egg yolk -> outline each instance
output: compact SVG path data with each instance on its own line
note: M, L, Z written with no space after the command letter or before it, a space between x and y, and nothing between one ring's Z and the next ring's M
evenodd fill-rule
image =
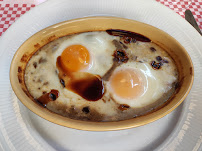
M84 69L87 69L85 68L89 67L90 63L90 56L89 52L84 46L80 45L72 45L68 47L62 52L61 57L61 62L64 68L69 71L74 72Z
M122 98L127 99L131 99L135 98L139 96L143 93L144 89L144 84L143 80L135 71L131 69L126 69L128 70L121 70L114 73L110 79L110 83L113 90L116 95Z

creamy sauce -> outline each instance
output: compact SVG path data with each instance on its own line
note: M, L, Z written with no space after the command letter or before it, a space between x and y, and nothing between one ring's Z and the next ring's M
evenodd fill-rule
M54 41L49 43L36 52L31 58L28 63L25 72L25 83L28 90L32 97L36 100L43 106L56 113L67 117L80 120L101 121L116 121L129 119L146 114L166 102L175 90L175 86L178 81L178 75L177 68L171 57L161 48L146 37L136 33L119 30L109 30L106 32L92 32L76 34L60 38ZM136 68L148 74L149 83L152 83L148 87L149 92L143 97L143 99L130 104L131 100L124 100L119 98L114 94L109 85L109 80L111 76L115 71L125 67L130 68ZM66 47L73 44L80 44L85 46L90 51L93 62L93 66L89 69L81 72L64 72L60 63L60 55ZM149 81L154 78L156 80ZM152 95L151 98L147 96Z

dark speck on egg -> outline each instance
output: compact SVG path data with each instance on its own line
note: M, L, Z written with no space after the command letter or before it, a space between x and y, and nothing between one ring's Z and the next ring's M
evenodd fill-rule
M155 62L157 61L152 61L151 64L152 68L156 70L157 69L161 69L159 68L163 65L160 61L160 63Z
M44 63L48 61L46 59L41 57L39 60L39 64L42 63Z
M65 87L65 81L62 79L60 79L60 83L64 86L62 87Z
M33 64L34 68L37 68L37 62L34 62Z
M162 60L161 56L157 56L156 59L157 61L161 61Z
M89 107L87 106L88 107L85 107L81 110L85 113L88 114L90 111Z
M154 47L150 47L150 50L153 52L157 51L156 50Z
M56 100L56 95L52 93L50 93L49 96L52 100Z
M57 50L59 46L58 45L60 44L56 43L58 44L54 44L52 48L52 53L53 53Z
M48 85L49 83L50 82L46 82L42 85Z

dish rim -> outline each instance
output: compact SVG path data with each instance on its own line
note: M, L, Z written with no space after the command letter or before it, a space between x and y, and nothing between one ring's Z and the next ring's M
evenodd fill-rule
M193 85L194 77L194 67L191 58L188 53L182 45L175 39L171 36L165 32L151 25L137 21L129 19L117 17L107 16L94 16L92 17L87 17L74 19L65 21L52 25L41 30L30 37L20 46L13 57L10 68L10 82L13 90L20 101L30 110L37 115L51 122L59 125L81 130L94 131L104 131L119 130L137 127L140 126L153 122L163 117L171 112L180 105L187 96L189 93ZM79 21L83 20L87 20L89 19L115 19L139 23L144 25L145 26L149 26L165 34L177 44L188 59L193 71L192 75L193 75L190 82L187 90L185 94L171 107L164 112L165 108L164 107L154 112L144 116L140 116L140 117L127 120L120 121L114 122L95 122L76 120L65 117L62 116L52 112L47 109L42 109L41 111L41 107L31 107L29 101L28 101L21 95L15 84L13 79L14 75L13 72L15 67L14 64L15 60L18 55L19 52L26 42L38 34L42 32L58 26L61 25ZM48 115L43 113L47 113L51 115ZM40 106L35 103L34 104L38 106ZM40 110L37 109L40 108ZM31 99L30 100L33 102ZM169 106L168 104L167 107Z

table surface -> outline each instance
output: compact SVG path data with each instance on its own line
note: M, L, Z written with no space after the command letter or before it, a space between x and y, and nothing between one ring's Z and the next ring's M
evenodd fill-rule
M10 25L14 23L20 16L24 14L31 9L36 6L46 1L47 0L0 0L0 36L8 29ZM184 13L186 9L190 9L192 12L198 24L200 29L202 29L202 0L155 0L158 2L168 7L180 15L184 18L185 17Z

